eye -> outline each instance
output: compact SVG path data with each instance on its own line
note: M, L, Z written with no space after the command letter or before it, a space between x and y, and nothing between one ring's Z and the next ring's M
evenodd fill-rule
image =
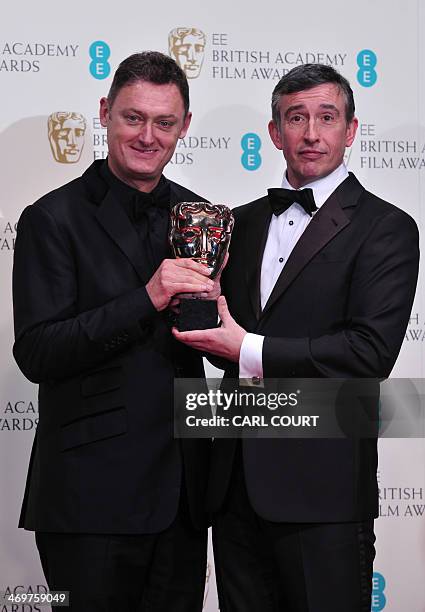
M332 114L326 113L328 114L323 115L322 118L325 123L329 123L333 121L334 120L334 116Z
M181 233L182 237L187 240L190 240L196 238L200 232L198 228L194 227L190 228L191 227L187 228L182 228Z
M212 241L217 242L221 242L224 237L224 233L222 229L220 228L209 228L209 237Z
M170 129L174 124L174 123L168 120L159 120L158 123L159 127L166 130Z
M139 117L137 115L133 114L127 114L125 117L126 121L130 124L135 124L139 121Z
M296 124L295 125L303 123L305 119L301 114L294 114L289 118L289 122L292 124Z

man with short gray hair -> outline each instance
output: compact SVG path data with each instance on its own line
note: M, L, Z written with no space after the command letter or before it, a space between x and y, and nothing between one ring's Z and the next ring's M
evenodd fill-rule
M227 360L225 377L250 379L255 387L265 378L300 379L382 379L389 376L400 349L414 298L418 269L418 230L411 216L367 191L343 163L345 149L353 144L358 124L354 111L353 93L347 80L330 66L311 64L296 67L280 80L273 93L269 134L287 162L281 188L269 188L267 196L233 210L235 218L229 261L222 280L223 294L218 303L222 326L216 330L173 333L184 343ZM373 521L378 514L377 463L377 438L317 439L243 438L239 441L215 439L209 492L210 508L214 512L213 539L221 610L231 612L370 612L372 568L375 555ZM377 421L378 400L373 402L372 411Z

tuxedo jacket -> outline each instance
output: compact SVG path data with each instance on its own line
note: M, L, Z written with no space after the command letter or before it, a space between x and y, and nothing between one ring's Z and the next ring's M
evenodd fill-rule
M18 224L13 276L15 331L14 357L27 379L39 384L39 422L33 447L20 522L20 526L38 531L101 533L152 533L165 529L175 517L183 480L187 491L191 515L195 525L200 526L204 523L205 486L209 457L209 441L188 440L181 443L173 437L173 382L175 376L203 377L202 361L198 354L173 341L163 314L155 310L145 289L148 278L137 232L120 203L100 173L101 161L93 163L81 177L45 196L24 210ZM170 181L172 204L182 201L199 201L199 196Z
M262 359L265 378L385 378L389 375L399 352L410 314L417 280L419 251L417 225L406 213L366 191L351 173L313 217L292 252L264 308L260 307L260 281L261 265L271 214L268 198L264 197L234 210L236 221L231 243L229 262L223 277L223 289L232 315L245 330L264 336ZM354 521L376 517L378 508L377 481L377 443L371 439L244 439L242 445L243 461L248 493L253 507L260 516L271 521L300 522ZM217 510L223 502L230 475L235 447L234 440L215 440L208 497L211 510ZM238 366L229 363L224 375L238 378Z

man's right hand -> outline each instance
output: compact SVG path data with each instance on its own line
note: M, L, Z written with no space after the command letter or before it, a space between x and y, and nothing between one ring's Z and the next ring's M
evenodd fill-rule
M168 306L173 296L180 293L208 293L214 289L214 282L208 278L210 273L207 267L188 258L183 258L179 259L164 259L159 267L146 285L146 289L151 300L157 311L162 311Z

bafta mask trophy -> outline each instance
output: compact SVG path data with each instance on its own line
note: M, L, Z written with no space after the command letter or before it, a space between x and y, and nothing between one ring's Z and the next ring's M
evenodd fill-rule
M182 202L175 205L171 211L171 219L169 239L175 257L190 257L208 267L211 272L210 278L214 279L222 267L229 244L234 222L233 214L227 206L219 204L212 204L205 202ZM181 331L212 328L217 326L217 301L190 297L180 299L180 311L177 322L177 328Z

